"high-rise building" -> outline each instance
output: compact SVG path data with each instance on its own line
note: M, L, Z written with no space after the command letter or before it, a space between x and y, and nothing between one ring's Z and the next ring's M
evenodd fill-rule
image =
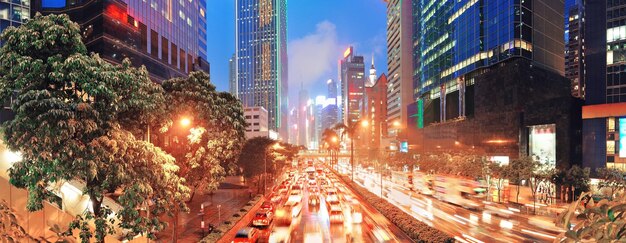
M10 26L14 26L16 27L26 22L30 19L30 10L31 0L16 0L14 1L0 1L0 33ZM0 46L3 44L0 42Z
M361 112L360 107L364 91L366 78L365 73L365 69L363 56L356 56L353 52L353 47L349 47L344 53L343 58L339 62L339 82L341 86L341 95L343 100L340 105L341 111L341 117L346 124L357 122L361 117Z
M287 0L236 0L236 25L236 80L238 87L238 98L242 101L244 106L261 106L266 107L269 113L269 123L271 128L279 131L282 137L287 138L288 81L287 72Z
M237 84L236 73L236 58L234 54L233 54L229 60L229 93L236 97L238 97L238 93L237 88L238 88Z
M623 20L626 16L626 3L622 1L589 0L584 2L583 9L584 22L583 20L584 55L585 105L583 109L583 166L587 166L592 168L607 167L626 169L626 89L622 88L626 85L626 48L623 44L626 40L626 24Z
M414 5L414 15L416 24L414 60L418 60L415 65L414 88L415 99L422 99L427 103L438 98L439 104L432 104L440 107L436 118L423 123L443 122L447 120L466 116L465 102L465 86L472 86L472 76L480 72L480 69L491 66L506 60L519 57L531 60L534 65L564 75L564 34L563 17L564 5L562 0L501 1L497 0L484 0L452 1L424 0ZM392 86L394 73L389 72L390 86ZM391 98L388 104L391 106L392 102ZM391 107L387 111L392 111Z
M157 82L175 77L185 76L193 70L202 70L209 73L209 66L206 60L206 0L192 1L171 1L165 0L143 1L134 1L126 0L118 1L108 0L98 1L34 0L33 5L33 10L45 14L68 14L71 20L76 22L80 25L83 35L83 40L90 52L99 53L102 58L113 63L121 63L124 58L129 58L134 66L145 65L152 79Z
M297 107L298 119L298 134L299 132L298 141L298 145L308 146L310 129L309 126L309 98L308 91L301 87L301 90L299 92L299 102Z
M339 110L337 105L336 104L335 105L336 101L334 98L327 98L327 105L322 108L321 117L322 128L322 132L327 129L331 129L339 122L338 117Z
M366 142L363 147L367 148L367 155L370 161L380 159L380 157L386 150L386 145L381 143L383 137L387 137L387 93L388 87L387 77L384 73L373 83L373 85L365 88L365 95L363 99L364 108L363 117L368 120L369 126L363 129L364 135L362 140Z
M584 98L585 85L584 72L584 46L582 33L584 33L583 16L584 11L581 11L581 5L574 5L566 9L569 13L566 15L570 17L567 20L565 36L566 36L565 65L565 77L571 80L571 89L573 97ZM573 1L568 0L569 3Z
M412 10L415 23L413 38L414 48L414 102L407 107L408 115L407 129L408 148L423 151L479 149L491 158L516 158L520 156L531 156L536 160L551 166L566 166L580 162L580 124L576 118L580 113L580 101L571 97L570 81L565 78L564 9L564 0L527 0L523 1L503 0L471 0L453 1L422 0L414 2ZM390 70L389 85L392 79Z
M412 1L406 0L386 0L387 4L387 51L388 73L387 78L389 83L387 85L387 112L386 117L389 122L388 131L392 137L396 137L402 127L406 127L407 121L407 106L413 101L413 22ZM401 124L393 126L393 122Z
M328 89L327 98L330 98L335 99L335 103L337 106L337 101L336 99L338 98L337 89L337 84L333 79L329 79L327 82Z

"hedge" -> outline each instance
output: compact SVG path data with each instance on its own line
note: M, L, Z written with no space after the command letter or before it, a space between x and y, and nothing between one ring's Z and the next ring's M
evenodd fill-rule
M382 213L394 224L409 236L413 240L417 242L453 242L456 240L447 234L418 220L387 201L372 193L366 189L353 182L346 176L338 175L348 186L359 194L375 208Z
M208 243L217 242L227 232L239 222L242 216L236 213L220 225L219 225L209 234L199 242L204 242ZM238 211L242 212L246 212L250 210L261 198L260 196L257 196L254 198L241 209Z

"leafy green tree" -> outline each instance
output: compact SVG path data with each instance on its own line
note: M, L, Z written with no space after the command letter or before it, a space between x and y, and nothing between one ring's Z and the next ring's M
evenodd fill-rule
M626 238L626 199L624 193L612 200L603 199L596 203L589 192L585 192L562 213L557 217L557 225L563 228L566 232L560 235L555 241L562 242L623 242ZM574 220L576 220L575 226L571 225Z
M368 126L368 123L364 120L359 120L355 122L350 122L346 124L342 123L339 123L334 126L334 130L337 130L341 136L341 140L343 140L346 136L350 138L350 144L351 152L350 161L352 174L350 179L354 180L354 171L355 167L354 162L354 152L355 148L354 146L354 142L356 139L356 133L359 128Z
M145 68L134 69L127 59L120 65L112 65L94 54L88 55L85 46L81 41L80 28L65 15L37 16L18 28L8 28L0 37L4 44L0 51L0 98L7 101L13 96L12 108L16 118L3 124L4 136L9 149L22 152L22 160L15 163L9 171L11 183L17 187L28 189L27 210L32 211L42 210L44 200L53 201L58 199L49 185L77 179L84 183L83 193L89 196L92 208L77 216L69 229L79 229L82 242L89 242L94 236L96 241L103 242L106 235L113 233L115 224L127 230L126 238L131 238L135 235L161 229L163 225L157 215L182 202L188 191L175 173L178 169L170 155L144 141L137 140L132 133L137 129L137 124L124 121L149 119L153 106L145 104L158 101L159 88L149 81ZM113 211L104 204L104 197L116 194L122 209L113 216ZM148 201L153 201L152 216L140 215L137 209ZM94 231L89 226L90 222L96 226Z
M0 203L0 239L4 240L1 242L11 242L9 243L26 241L31 242L35 242L36 240L26 232L26 230L20 225L14 212L8 205L6 201L2 200Z
M578 165L575 165L566 170L558 170L554 175L552 179L553 182L561 187L561 190L565 190L565 188L571 188L569 197L569 201L574 200L583 192L589 191L590 187L590 170L588 167L584 168L579 167Z
M598 168L596 171L598 176L601 180L599 184L599 188L609 188L611 191L611 198L613 198L618 191L623 191L626 186L626 178L625 180L626 173L620 170L613 168Z
M246 141L239 157L238 164L242 169L244 177L247 178L252 179L257 182L257 190L259 190L261 178L265 175L265 171L269 174L274 174L278 166L274 166L280 154L275 152L272 148L276 141L266 137L255 137Z
M243 109L240 102L230 94L217 92L206 73L202 72L193 72L186 78L176 78L164 81L162 85L165 92L165 98L167 106L166 125L160 129L161 133L159 145L168 152L174 156L179 167L179 176L185 178L191 189L190 201L198 191L209 192L216 190L228 171L234 172L234 161L241 149L244 139L244 131L245 121L243 115ZM180 123L184 121L190 124Z

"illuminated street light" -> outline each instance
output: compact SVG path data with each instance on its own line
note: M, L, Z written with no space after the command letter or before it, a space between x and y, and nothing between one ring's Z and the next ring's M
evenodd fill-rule
M362 127L368 127L369 125L369 124L368 120L362 120L361 123Z
M333 143L337 143L338 142L338 138L335 136L334 135L331 139L331 140Z
M400 127L400 125L401 125L399 121L395 120L392 124L394 127Z
M180 124L185 127L189 126L191 124L191 120L188 118L185 117L180 120Z

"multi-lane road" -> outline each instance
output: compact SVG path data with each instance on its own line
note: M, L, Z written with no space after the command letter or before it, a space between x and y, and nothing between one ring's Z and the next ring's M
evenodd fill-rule
M506 207L501 204L486 202L482 202L482 208L474 209L468 209L438 200L434 197L419 194L394 183L387 178L383 176L383 198L417 219L449 234L461 242L552 242L562 230L554 225L554 219L542 216L531 216L513 208ZM355 174L358 184L375 194L380 196L381 192L380 181L380 174L359 169ZM347 164L340 170L347 174Z

